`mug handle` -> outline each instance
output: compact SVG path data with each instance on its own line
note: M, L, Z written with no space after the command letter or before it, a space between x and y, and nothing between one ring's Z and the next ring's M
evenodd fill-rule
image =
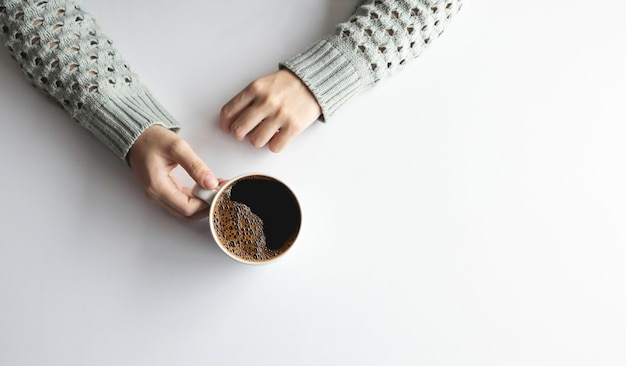
M210 205L211 205L214 199L217 192L217 190L211 190L205 189L196 184L192 189L192 194L196 197L203 200L204 201Z

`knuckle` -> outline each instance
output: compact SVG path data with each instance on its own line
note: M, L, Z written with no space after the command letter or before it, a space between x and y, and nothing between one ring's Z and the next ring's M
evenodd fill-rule
M249 140L252 146L259 148L263 146L264 144L262 140L257 136L251 136Z
M221 107L220 114L222 117L229 118L231 114L232 109L231 108L228 104Z
M281 115L285 113L284 110L284 105L282 101L276 96L271 96L267 98L267 102L270 107L274 112L277 115Z
M185 219L189 219L196 213L190 207L186 206L184 207L182 207L179 212L180 212L182 216L184 216Z
M232 133L235 138L239 139L239 140L244 138L246 134L246 132L243 126L241 125L236 125L232 127Z
M269 148L271 152L275 153L279 153L282 149L282 147L278 145L280 144L274 143L270 143Z
M185 140L181 139L176 139L170 143L167 149L167 151L171 154L179 154L188 148L188 144Z
M277 115L281 113L284 113L284 104L281 98L278 96L274 94L263 95L260 99L261 104L265 107L271 110Z
M250 92L254 94L256 94L260 93L264 89L263 85L264 83L259 79L257 79L250 83L246 89Z

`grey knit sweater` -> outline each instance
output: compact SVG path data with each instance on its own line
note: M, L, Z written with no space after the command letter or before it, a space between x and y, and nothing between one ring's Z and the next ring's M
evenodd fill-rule
M158 124L177 132L179 124L160 104L112 46L112 42L103 33L91 15L82 10L78 0L0 0L0 26L8 51L19 64L30 82L60 104L73 118L113 151L120 158L124 159L135 140L149 126ZM461 7L461 0L364 0L349 20L338 25L333 33L313 44L310 48L278 65L292 71L309 87L322 109L322 118L327 119L345 102L360 91L393 74L403 65L417 57L434 40L440 36L451 18Z

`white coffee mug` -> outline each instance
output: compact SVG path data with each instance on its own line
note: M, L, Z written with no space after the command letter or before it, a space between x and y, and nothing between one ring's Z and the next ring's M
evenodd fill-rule
M269 262L281 257L293 246L300 230L302 215L298 199L292 191L286 184L274 177L259 173L248 173L236 177L226 182L216 190L206 190L196 185L193 189L192 193L209 204L209 222L212 235L218 247L231 258L239 262L247 264L261 264Z

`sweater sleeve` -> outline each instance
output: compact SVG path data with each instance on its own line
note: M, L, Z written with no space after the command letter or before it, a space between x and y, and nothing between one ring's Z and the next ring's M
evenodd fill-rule
M138 136L151 125L158 124L175 131L179 130L179 125L154 97L114 48L111 41L104 35L92 16L82 10L78 0L0 0L0 26L8 51L21 67L27 79L36 87L56 101L70 114L73 119L89 131L119 157L125 159L130 148Z
M322 120L326 120L342 105L357 93L392 75L409 62L416 58L436 39L441 35L452 17L461 9L462 0L368 0L362 2L349 20L336 26L334 32L319 40L306 50L281 63L279 67L288 69L299 77L315 96L322 110Z

